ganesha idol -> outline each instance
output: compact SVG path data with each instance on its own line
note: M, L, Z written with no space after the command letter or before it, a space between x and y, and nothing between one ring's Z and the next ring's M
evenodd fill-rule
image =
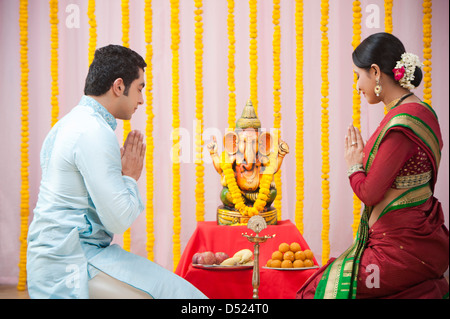
M237 121L235 129L227 131L224 137L224 150L219 157L218 148L215 136L212 142L206 145L211 155L213 164L216 170L221 176L221 183L223 187L220 196L223 205L218 207L217 214L217 224L222 225L228 225L247 224L249 218L255 215L261 215L269 226L277 223L277 210L271 206L277 195L277 191L273 177L280 168L284 157L289 151L288 145L279 139L278 131L261 132L261 123L257 116L250 99L243 110L242 115Z

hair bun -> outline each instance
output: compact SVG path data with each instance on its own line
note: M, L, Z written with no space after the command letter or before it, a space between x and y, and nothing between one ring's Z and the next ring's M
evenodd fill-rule
M423 65L420 61L418 56L414 54L405 52L401 55L401 59L397 62L395 68L391 71L394 73L394 77L399 83L403 87L410 90L420 85L422 78L422 73L421 68Z
M415 86L413 87L418 87L420 84L423 78L423 75L421 67L416 66L414 72L414 80L411 81L411 84Z

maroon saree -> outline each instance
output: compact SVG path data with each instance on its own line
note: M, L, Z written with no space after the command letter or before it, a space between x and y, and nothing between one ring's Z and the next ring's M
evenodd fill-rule
M383 151L378 152L381 143L389 139L392 132L402 132L413 144L415 148L420 147L432 162L432 179L427 183L410 189L387 205L376 222L369 229L368 222L373 206L365 205L355 242L349 249L336 259L332 259L304 283L297 294L297 298L448 298L449 285L443 275L449 264L449 233L445 225L441 204L433 195L440 159L440 151L442 147L442 139L437 118L433 110L424 103L406 103L398 106L389 111L365 146L364 153L364 161L365 172L357 172L350 177L352 187L357 195L363 191L356 185L363 185L366 178L376 178L374 174L385 156L391 156L397 150L384 147ZM386 184L386 175L379 182ZM370 202L362 193L360 198Z

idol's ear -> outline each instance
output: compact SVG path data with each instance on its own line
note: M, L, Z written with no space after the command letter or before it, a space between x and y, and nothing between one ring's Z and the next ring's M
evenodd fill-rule
M237 146L239 137L238 137L237 133L233 131L230 131L226 133L224 137L224 148L226 152L230 155L235 155L238 149Z
M262 132L259 137L258 139L258 143L259 153L264 156L269 156L272 151L273 145L273 135L268 132Z

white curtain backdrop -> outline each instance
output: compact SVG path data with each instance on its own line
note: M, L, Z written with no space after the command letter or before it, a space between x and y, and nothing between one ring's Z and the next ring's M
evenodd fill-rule
M19 35L19 0L0 0L0 266L0 283L17 284L18 270L20 222L19 215L20 193L20 141L21 137ZM337 256L352 243L353 201L343 156L343 143L346 129L352 120L352 0L330 0L329 27L330 52L329 73L330 158L331 162L330 183L330 230L331 256ZM153 0L153 61L147 61L153 68L153 100L155 149L154 158L155 175L154 214L155 232L154 261L168 269L173 270L172 251L172 168L170 154L172 144L171 75L170 0ZM304 193L304 236L320 263L322 251L321 135L320 18L320 0L304 0L304 7ZM39 154L42 143L50 128L51 111L50 40L49 3L45 0L29 0L29 39L30 157L30 222L37 199L41 175ZM204 135L205 147L214 133L221 140L227 126L228 92L227 78L228 50L226 0L203 0L203 15L204 28L203 39ZM195 121L194 50L194 0L180 0L181 43L180 48L180 117L186 143L182 154L191 153L181 165L181 243L184 248L195 228L195 150L194 145ZM59 0L59 94L60 118L69 112L81 99L88 68L89 25L87 15L87 0ZM295 99L295 49L294 0L281 0L281 88L282 138L291 148L282 166L282 219L295 220L295 140L296 136ZM444 142L440 172L435 195L442 201L447 227L449 216L449 92L448 88L449 60L449 1L433 0L432 24L432 104L440 119ZM258 0L258 114L264 128L270 129L273 125L272 0ZM247 0L235 0L236 66L236 97L238 118L250 96L249 65L249 6ZM401 39L408 51L423 57L422 0L393 0L393 33ZM122 44L121 0L97 0L95 13L97 24L97 48L109 44ZM221 187L219 177L211 164L209 153L205 150L205 220L215 221ZM362 0L362 39L373 33L384 31L384 0ZM130 47L145 57L144 20L144 0L130 0ZM361 124L363 137L367 140L384 116L383 105L368 105L362 96L361 107ZM145 211L131 227L131 251L146 257ZM146 120L145 103L134 115L131 126L144 132ZM138 183L145 202L145 170ZM67 18L76 18L74 8L79 9L79 26L67 22ZM119 142L123 141L122 124L121 120L116 131ZM414 91L419 97L423 96L423 84ZM122 236L116 236L115 242L122 245Z

